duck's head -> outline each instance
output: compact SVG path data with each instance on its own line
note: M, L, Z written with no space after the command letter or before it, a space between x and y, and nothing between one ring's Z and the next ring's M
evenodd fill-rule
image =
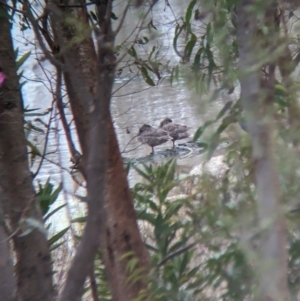
M143 124L143 125L139 130L139 134L143 133L144 132L147 130L153 128L151 126L147 124Z
M173 122L172 119L171 119L167 117L168 118L166 118L160 123L160 127L163 127L165 125Z

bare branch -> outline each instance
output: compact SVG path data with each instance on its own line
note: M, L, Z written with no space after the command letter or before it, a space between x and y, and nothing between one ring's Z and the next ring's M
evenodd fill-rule
M23 11L20 10L13 7L9 5L4 1L0 0L0 3L9 9L10 9L15 12L17 12L23 14Z
M130 6L131 0L128 0L128 2L126 6L121 19L116 29L113 33L114 36L116 36L119 32L121 29L123 24L129 8Z
M55 66L59 68L63 71L67 71L67 69L65 65L51 55L48 50L44 42L40 32L39 29L38 24L33 15L30 9L30 7L27 1L24 1L24 12L26 16L29 20L33 28L33 30L40 46L46 58Z
M58 109L62 125L63 125L64 130L69 149L71 153L72 158L75 162L77 160L79 153L76 149L75 145L73 141L70 128L67 121L62 100L61 91L61 86L62 76L61 71L57 68L56 73L57 71L57 85L55 95L56 104ZM79 170L85 177L85 173L84 170L80 164L79 165Z
M168 261L172 259L177 256L181 255L181 254L185 253L196 245L196 243L194 242L187 246L174 252L170 254L160 261L157 265L159 267L163 265Z
M93 301L100 301L98 294L98 291L97 286L95 273L94 269L94 265L90 273L89 279L90 277L90 283L93 299Z

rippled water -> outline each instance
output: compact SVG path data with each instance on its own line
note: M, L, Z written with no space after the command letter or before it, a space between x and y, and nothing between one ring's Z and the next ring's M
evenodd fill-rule
M145 145L140 146L134 138L143 122L157 127L161 120L167 117L172 118L174 122L184 124L192 128L191 133L195 132L197 128L203 124L204 120L214 115L216 111L214 107L208 105L196 95L194 88L190 88L188 83L184 80L171 86L169 78L164 78L158 86L150 87L146 84L141 76L136 76L134 70L125 69L119 78L115 82L111 108L119 141L120 148L124 157L141 157L150 153L151 149ZM39 63L35 58L43 56L36 45L33 33L29 30L21 32L16 24L13 30L15 47L19 47L19 55L31 50L33 54L23 67L24 71L24 78L28 79L28 83L23 88L24 101L29 108L39 108L41 113L51 106L52 100L51 89L55 90L55 84L49 85L54 76L52 66L46 61ZM171 1L172 9L165 6L165 2L161 1L157 4L149 18L153 17L154 23L158 30L156 35L150 43L152 45L159 45L161 62L165 64L168 60L171 67L179 63L180 59L175 53L172 46L172 42L174 35L174 13L177 18L185 14L184 9L189 1ZM67 145L63 131L60 129L59 133L50 133L46 152L50 153L47 157L51 162L44 161L37 179L43 182L50 176L52 181L57 182L63 181L66 193L72 194L74 190L74 185L69 174L70 158ZM133 29L134 12L129 13L116 44L126 39ZM178 168L184 172L188 172L194 166L200 163L198 157L178 159ZM42 151L45 145L45 136L37 133L29 136L38 143ZM146 55L150 50L143 46L135 46L139 55ZM133 172L130 176L131 185L140 179ZM156 147L157 150L172 146L172 142ZM53 127L61 128L57 119L53 116ZM46 123L49 119L49 115L40 118ZM122 8L116 4L115 13ZM66 169L62 171L59 165ZM145 30L145 36L149 33ZM65 198L69 197L65 193Z

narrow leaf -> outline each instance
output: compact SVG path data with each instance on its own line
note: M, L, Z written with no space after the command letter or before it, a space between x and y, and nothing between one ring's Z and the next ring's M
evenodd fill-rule
M155 84L149 75L147 69L143 66L142 68L141 66L141 71L144 79L147 84L151 86L155 86Z
M30 51L26 53L21 57L21 58L16 61L16 66L17 70L20 68L29 57L31 55L31 51Z
M185 22L188 24L190 24L190 22L192 15L193 9L196 3L196 0L192 0L189 4L185 15Z
M55 209L49 213L44 217L44 221L48 221L46 220L48 219L54 214L67 205L65 204L64 204L60 206Z
M71 227L67 227L56 234L48 240L48 245L50 246L52 245L60 239L70 228Z

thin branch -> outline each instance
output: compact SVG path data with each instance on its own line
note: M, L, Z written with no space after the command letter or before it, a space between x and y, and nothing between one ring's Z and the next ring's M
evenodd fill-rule
M67 4L57 4L58 7L69 8L83 8L91 5L95 5L95 3L89 2L90 3L74 4L71 5Z
M181 255L181 254L186 252L192 248L196 245L196 242L195 242L181 249L174 252L167 256L161 261L156 265L159 267L163 265L168 261L172 259L177 256Z
M115 31L113 31L113 35L116 36L119 32L122 27L123 24L129 8L130 6L131 0L128 0L128 2L126 6L121 19Z
M13 7L9 5L4 1L0 0L0 3L9 9L13 10L11 11L17 12L21 14L23 14L23 11L20 10Z
M144 16L141 21L141 24L135 37L132 44L133 45L135 44L142 29L145 21L146 19L146 18L150 12L154 4L153 4L151 5L150 5ZM118 65L123 59L127 54L128 53L124 53L124 55L120 57L118 61L117 60L116 65ZM133 34L134 30L133 31L130 36ZM127 39L122 43L126 42L126 41L128 38Z
M113 95L117 92L122 88L128 84L139 75L139 72L137 72L136 75L135 75L119 87L114 91L112 92L112 96Z
M33 175L33 179L37 176L40 170L43 163L44 159L46 155L47 149L49 138L51 124L52 120L51 122L53 111L54 110L51 110L50 115L49 122L47 126L47 132L46 132L44 148L42 156L37 169L35 173ZM52 108L53 106L53 101L52 103Z
M100 301L98 294L96 279L94 268L94 265L93 265L89 276L90 280L90 284L93 298L93 301Z
M59 68L64 71L68 71L67 70L66 66L59 61L50 54L43 40L43 38L40 33L38 24L33 15L30 9L29 5L27 1L24 1L24 13L29 20L31 24L36 37L41 48L46 58L55 66Z
M58 111L60 116L61 122L63 126L70 152L71 152L72 160L77 161L79 156L79 152L77 151L74 143L72 137L71 133L64 110L64 108L61 95L61 87L62 75L61 71L57 68L56 73L57 71L57 85L55 95L55 99ZM84 173L83 168L79 168L79 170L83 175Z

